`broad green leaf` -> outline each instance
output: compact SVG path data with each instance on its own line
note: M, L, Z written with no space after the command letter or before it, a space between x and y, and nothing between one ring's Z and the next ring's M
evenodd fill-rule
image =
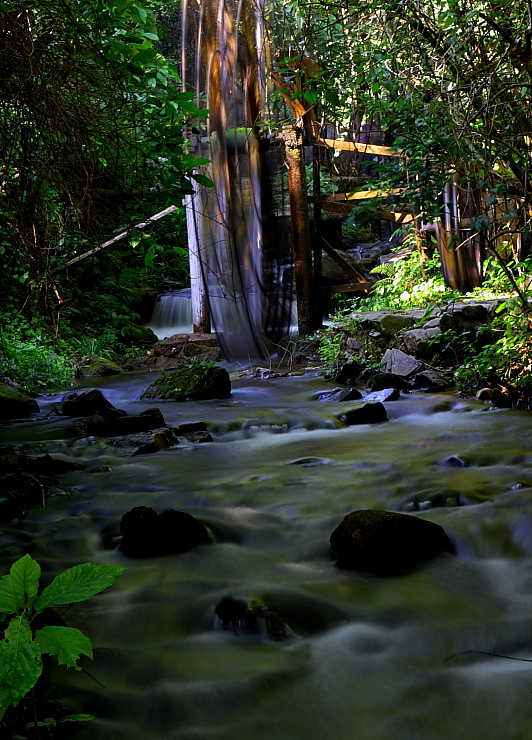
M192 174L192 178L196 180L199 184L204 186L207 187L213 187L214 184L212 180L206 176L199 174Z
M73 667L78 670L82 669L76 664L81 654L85 655L91 659L93 658L92 644L89 638L76 628L56 626L47 626L40 630L36 631L35 636L42 653L46 653L57 656L59 664L64 664L68 667Z
M5 640L0 643L0 720L10 705L16 706L29 690L33 688L42 671L41 651L38 645L33 639L31 629L25 616L21 615L16 617L11 620L5 632Z
M34 607L37 612L41 612L46 608L69 604L87 599L111 586L125 569L119 566L85 563L68 569L56 576L50 585L46 587L35 602Z
M0 579L0 613L7 613L12 614L16 613L19 609L23 609L25 605L24 602L23 595L18 593L13 583L11 575L7 575Z
M74 715L69 715L58 720L57 724L69 722L85 722L90 721L94 719L94 715L84 714L78 714Z
M17 594L21 594L23 599L26 594L31 602L37 594L40 575L41 575L41 569L38 563L28 554L26 554L12 565L10 571L13 587Z

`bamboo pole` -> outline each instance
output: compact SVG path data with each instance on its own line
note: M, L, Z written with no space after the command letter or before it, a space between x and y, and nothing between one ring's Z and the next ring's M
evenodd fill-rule
M128 236L132 229L130 228L120 233L111 239L84 253L51 270L49 274L52 275L88 257L95 254ZM177 210L178 206L172 205L152 216L145 221L137 224L133 228L138 229L142 229L154 222Z

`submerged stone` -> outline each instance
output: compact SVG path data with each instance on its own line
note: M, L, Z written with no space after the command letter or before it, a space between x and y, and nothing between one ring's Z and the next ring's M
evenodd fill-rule
M0 420L9 420L21 417L24 418L39 412L39 405L29 394L14 386L4 383L0 383Z
M413 516L386 511L366 510L358 510L348 514L330 536L331 552L340 568L374 573L384 575L393 575L405 573L422 563L445 552L454 553L454 546L442 527L432 522Z
M203 363L198 363L182 368L160 378L148 387L141 398L148 398L179 401L192 400L204 400L222 398L228 398L231 393L231 383L228 371L216 365Z
M216 606L216 616L219 621L219 630L224 631L229 631L238 636L247 636L268 637L276 642L288 639L293 636L291 630L276 617L265 604L258 602L249 603L241 599L226 597Z
M122 537L120 548L128 557L139 558L169 555L182 553L202 544L210 544L212 540L206 527L202 523L189 513L171 509L158 514L152 507L138 506L125 513L120 522L120 530Z

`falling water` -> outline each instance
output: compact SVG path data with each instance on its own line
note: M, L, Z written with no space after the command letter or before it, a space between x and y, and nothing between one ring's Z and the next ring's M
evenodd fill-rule
M191 295L190 289L169 292L159 295L155 303L151 321L147 326L154 332L159 339L163 339L174 334L189 333L193 332L192 323L192 318Z
M265 227L266 201L263 179L265 172L259 125L265 114L266 86L266 51L264 37L264 7L261 1L243 0L237 3L221 0L205 0L194 15L189 12L184 24L195 20L197 45L194 78L197 90L205 90L207 107L210 111L205 140L196 149L212 161L207 171L214 183L213 189L198 188L186 205L194 211L195 219L189 219L189 238L196 256L191 275L193 290L199 273L207 294L212 329L217 332L225 356L238 359L267 356L268 348L264 338L266 327L271 324L271 279L266 278L264 259L268 231Z

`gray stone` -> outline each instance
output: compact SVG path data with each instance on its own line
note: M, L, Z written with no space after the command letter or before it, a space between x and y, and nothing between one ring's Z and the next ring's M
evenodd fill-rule
M427 358L432 358L439 350L439 343L433 341L442 333L438 325L433 327L414 329L405 332L403 339L404 344L408 352Z
M342 388L338 387L328 391L319 391L312 396L317 400L323 402L340 402L345 401L358 400L362 398L362 394L357 388Z
M380 330L383 335L387 337L390 337L394 336L403 329L407 329L413 326L414 320L412 316L407 314L384 314L380 321Z
M381 371L395 374L407 378L422 370L422 363L415 358L397 349L387 349L383 357L381 363Z
M400 391L395 388L388 388L382 390L373 392L366 395L364 399L365 402L380 402L382 403L399 399L400 397Z

